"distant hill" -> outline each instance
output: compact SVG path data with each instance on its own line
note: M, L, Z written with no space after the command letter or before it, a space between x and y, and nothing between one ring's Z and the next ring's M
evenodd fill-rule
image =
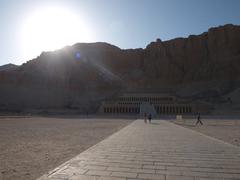
M83 112L95 112L101 101L112 96L115 96L124 92L167 92L179 97L186 98L190 101L203 101L216 105L227 103L232 92L240 87L240 26L228 24L223 26L211 28L206 32L199 35L191 35L187 38L178 38L167 41L162 41L158 39L148 45L143 49L121 49L107 43L80 43L51 52L44 52L38 57L20 66L12 71L0 71L0 107L13 109L60 108L75 108ZM233 97L237 97L236 92Z
M9 63L11 64L8 64L0 66L0 71L9 71L14 70L18 67L20 67L16 65Z

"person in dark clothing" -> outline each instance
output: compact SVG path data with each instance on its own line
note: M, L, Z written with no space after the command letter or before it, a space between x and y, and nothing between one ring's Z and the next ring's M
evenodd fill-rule
M144 122L147 123L147 113L145 111L144 116Z
M200 113L198 113L196 125L197 125L199 122L202 126L203 124L201 120Z
M150 113L148 117L149 123L151 123L152 117L152 115Z

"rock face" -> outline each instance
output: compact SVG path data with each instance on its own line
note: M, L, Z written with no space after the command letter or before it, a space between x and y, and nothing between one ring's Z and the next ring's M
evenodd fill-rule
M10 63L11 64L5 64L7 65L0 66L0 71L11 71L17 69L18 66Z
M216 100L226 96L240 86L240 26L228 25L215 28L212 28L200 35L191 35L187 38L178 38L167 41L162 41L158 38L156 42L152 42L144 49L131 49L123 50L115 46L105 43L86 43L77 44L52 52L44 52L38 57L18 67L12 71L0 71L0 109L34 109L61 108L78 109L83 112L90 111L94 112L102 100L126 91L136 92L140 91L145 92L170 92L178 96L191 99L191 101L198 100L202 100L212 103L221 103Z

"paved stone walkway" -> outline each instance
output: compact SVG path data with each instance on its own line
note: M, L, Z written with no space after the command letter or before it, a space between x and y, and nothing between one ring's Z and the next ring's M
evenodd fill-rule
M37 180L60 180L64 179L71 180L146 180L220 180L240 179L240 148L210 137L174 124L166 121L156 121L151 124L146 124L141 120L137 120L126 127L84 152L57 168L48 174L41 177Z

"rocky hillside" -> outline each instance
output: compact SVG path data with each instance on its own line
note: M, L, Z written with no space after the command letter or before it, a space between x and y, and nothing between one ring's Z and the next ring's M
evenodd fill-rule
M18 66L10 63L11 64L5 64L7 65L0 66L0 71L11 71L17 69Z
M77 44L52 52L44 52L37 58L25 63L13 71L0 71L0 109L28 109L60 108L79 109L79 111L95 111L102 100L126 91L137 92L171 92L177 96L191 99L191 101L202 100L215 104L224 103L228 94L240 87L240 26L228 25L215 28L211 28L205 33L198 35L191 35L187 38L178 38L167 41L162 41L158 38L155 42L151 42L145 49L128 49L124 50L112 45L105 43L85 43Z

